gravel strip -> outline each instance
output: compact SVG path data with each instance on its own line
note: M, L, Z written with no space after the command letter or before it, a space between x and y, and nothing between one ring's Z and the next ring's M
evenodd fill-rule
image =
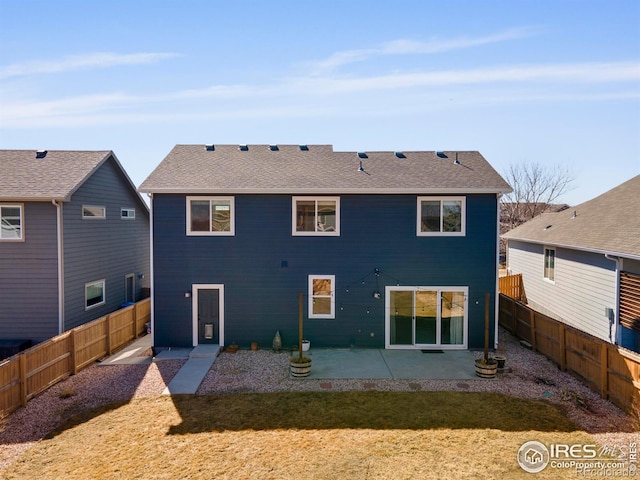
M550 360L521 346L516 338L501 329L501 349L512 372L498 375L497 379L449 380L345 379L292 379L289 375L289 354L263 350L253 351L241 350L233 354L221 353L198 389L198 394L255 392L376 390L381 391L431 391L442 390L455 391L498 392L522 398L548 401L558 406L570 420L594 436L599 445L628 445L631 441L639 442L638 421L592 391L570 375L560 371ZM32 445L58 426L83 410L111 403L126 402L133 398L160 395L186 360L163 360L147 365L94 365L57 384L28 402L27 407L18 410L0 422L0 472L9 465ZM480 359L481 351L475 354ZM66 399L64 393L71 393Z

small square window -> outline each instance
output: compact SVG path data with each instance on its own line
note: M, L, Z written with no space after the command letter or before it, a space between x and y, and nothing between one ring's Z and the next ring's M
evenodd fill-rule
M105 280L98 281L85 284L85 309L90 309L97 306L105 304Z
M124 219L135 219L135 209L129 208L121 208L121 218Z
M324 318L331 319L335 318L335 275L309 275L308 296L309 301L308 308L308 318Z
M97 206L83 205L82 210L82 219L106 219L106 207L102 206Z
M0 207L0 241L16 241L23 240L23 209L22 205L16 205L2 204Z

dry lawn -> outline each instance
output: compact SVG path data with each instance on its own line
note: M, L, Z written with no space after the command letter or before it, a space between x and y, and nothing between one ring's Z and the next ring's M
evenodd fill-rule
M144 398L83 413L37 444L3 473L6 479L48 478L83 479L194 479L227 478L298 479L481 478L485 479L532 478L517 465L516 456L519 446L530 439L549 443L595 443L587 434L579 430L551 405L542 401L529 401L492 393L450 392L368 392L309 392L257 394L163 396ZM535 478L575 478L575 472L547 470Z

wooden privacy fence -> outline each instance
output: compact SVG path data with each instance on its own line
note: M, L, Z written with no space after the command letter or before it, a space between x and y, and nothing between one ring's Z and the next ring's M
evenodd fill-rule
M526 302L526 299L523 285L522 274L517 274L515 275L511 275L499 277L499 293L503 294L514 299L524 302Z
M640 355L604 341L540 313L504 294L500 294L499 307L499 324L516 336L530 343L533 349L555 362L561 370L569 372L602 396L630 413L637 415L640 411Z
M26 406L28 400L56 383L88 366L96 360L116 351L146 331L145 324L150 321L150 299L146 299L52 338L5 360L0 360L0 418L7 415L21 406Z

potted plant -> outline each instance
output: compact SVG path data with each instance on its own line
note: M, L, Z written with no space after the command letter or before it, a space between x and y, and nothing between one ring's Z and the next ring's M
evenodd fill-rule
M292 377L305 377L310 374L311 364L311 359L303 355L303 295L301 291L299 294L299 329L298 352L297 356L290 358L290 372Z
M485 327L484 350L483 358L475 361L475 367L476 375L482 378L494 378L497 372L498 362L493 358L489 357L488 347L489 345L489 293L486 293L485 300Z

